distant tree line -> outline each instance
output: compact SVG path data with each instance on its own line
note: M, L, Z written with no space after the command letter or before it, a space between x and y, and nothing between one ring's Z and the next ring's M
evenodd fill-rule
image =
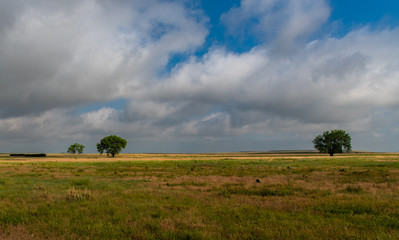
M23 153L14 153L9 155L11 156L9 157L46 157L46 154L44 153L31 153L27 154Z

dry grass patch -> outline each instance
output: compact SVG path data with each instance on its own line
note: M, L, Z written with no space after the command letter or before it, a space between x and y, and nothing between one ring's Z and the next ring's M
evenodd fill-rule
M46 237L45 238L43 234L39 233L30 233L26 227L20 225L16 226L9 225L4 229L0 228L0 240L35 240L50 239L48 240L54 239L58 239L56 238Z
M87 200L91 200L93 197L93 195L91 191L87 189L75 189L75 187L72 187L68 189L66 195L66 200L69 201L76 201Z

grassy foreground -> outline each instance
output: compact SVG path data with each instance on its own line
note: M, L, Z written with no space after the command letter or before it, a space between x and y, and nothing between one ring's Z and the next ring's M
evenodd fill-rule
M285 154L257 153L228 153L221 154L121 154L113 159L98 155L50 155L46 158L13 158L0 154L0 239L399 239L399 154L343 154L332 157L310 153Z

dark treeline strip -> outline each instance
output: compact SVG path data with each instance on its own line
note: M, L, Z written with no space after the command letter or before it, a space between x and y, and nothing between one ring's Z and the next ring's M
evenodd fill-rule
M13 153L15 154L10 154L10 157L46 157L46 154L44 153L36 153L32 154L18 153Z

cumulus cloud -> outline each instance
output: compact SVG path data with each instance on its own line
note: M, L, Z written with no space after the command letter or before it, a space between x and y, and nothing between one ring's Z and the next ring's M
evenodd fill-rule
M308 38L326 22L330 15L330 8L325 0L306 0L302 1L290 0L266 0L262 1L252 0L242 0L240 6L232 9L221 17L227 26L231 34L236 35L251 33L259 39L274 45L275 51L285 54L294 50L295 45L299 43L305 43Z
M206 18L196 11L185 8L182 4L163 1L117 1L113 3L106 1L85 0L50 3L46 1L38 1L33 4L11 1L1 1L0 8L4 11L11 11L12 14L1 15L4 20L0 26L0 68L1 76L0 87L2 91L0 98L2 104L0 111L3 116L13 116L40 112L59 107L68 107L90 102L105 101L128 96L136 89L146 85L168 62L171 55L193 50L204 42L207 31L204 25Z
M398 113L399 67L398 28L372 30L367 27L352 31L341 37L315 35L328 20L330 9L326 1L266 0L262 1L242 0L241 5L224 14L222 19L232 35L249 30L261 43L245 53L232 52L220 46L213 46L202 56L193 55L195 49L203 45L208 31L206 27L207 18L201 11L187 7L182 1L112 1L90 0L49 3L41 0L34 5L11 0L0 2L0 11L7 9L14 14L0 15L0 47L0 133L8 139L0 141L5 146L6 142L39 139L57 139L63 144L80 139L94 145L93 140L108 134L119 134L134 142L133 151L228 151L261 148L263 143L274 149L285 142L285 147L310 148L315 133L334 128L344 128L363 139L366 133L377 141L387 136L393 140L398 130L388 116L396 117ZM81 105L123 98L127 102L122 109L106 107L78 114L75 110ZM168 73L164 71L175 53L191 54L188 60L177 63ZM371 141L362 143L373 146Z
M398 86L399 62L396 57L399 52L399 48L395 41L399 33L398 29L379 31L373 31L366 28L351 33L340 39L332 38L310 43L297 54L288 58L276 58L268 52L268 48L258 47L249 52L241 54L235 54L219 50L214 51L199 59L194 59L174 70L169 79L162 81L156 88L148 89L148 95L163 101L175 101L179 99L194 100L206 104L221 105L227 110L254 110L311 123L326 122L334 123L354 120L367 116L370 110L381 107L390 106L397 106L399 102L395 96Z
M389 109L387 117L391 116L398 109L399 101L396 95L399 89L399 62L396 56L399 52L399 47L395 40L399 37L399 29L392 29L373 31L366 27L352 32L341 38L328 38L310 42L296 54L288 57L275 57L268 46L259 46L246 53L234 53L216 48L203 57L195 58L173 69L169 77L143 92L140 96L165 104L185 101L184 109L188 106L192 113L190 120L178 110L184 106L176 106L168 117L183 120L173 122L175 131L180 127L182 131L176 131L173 136L180 134L189 134L208 139L241 136L248 134L261 134L272 135L278 138L282 134L296 134L307 136L310 148L310 140L315 133L328 129L343 128L354 134L359 134L367 132L374 134L387 127L377 113L383 109Z

